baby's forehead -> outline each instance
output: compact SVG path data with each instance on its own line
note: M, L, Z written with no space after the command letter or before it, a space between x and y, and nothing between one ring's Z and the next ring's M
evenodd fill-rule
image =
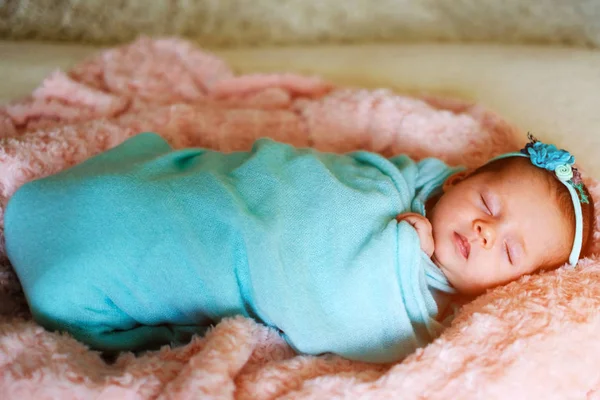
M559 197L561 183L547 171L534 166L525 159L526 163L518 162L494 166L494 168L480 171L472 176L474 184L478 178L479 180L476 185L480 187L483 192L489 192L490 198L511 208L524 208L538 216L540 212L556 214L556 211L562 207Z
M512 162L500 165L497 169L490 171L491 172L488 176L488 183L495 186L498 190L499 195L506 194L505 199L507 202L516 207L523 207L527 206L533 215L538 215L541 213L551 213L560 218L560 213L556 213L557 209L560 209L566 205L559 201L561 194L566 191L563 186L555 177L552 173L542 168L537 167L531 164L528 158L518 158Z
M518 186L529 185L530 190L539 185L537 189L544 188L550 190L554 188L555 179L549 171L535 166L526 158L517 157L502 159L492 163L483 166L477 169L475 176L478 172L484 175L489 182L500 182L505 184Z

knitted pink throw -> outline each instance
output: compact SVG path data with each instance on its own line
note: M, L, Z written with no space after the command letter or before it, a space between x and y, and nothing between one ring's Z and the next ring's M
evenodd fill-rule
M124 353L111 365L68 336L47 332L28 319L18 287L8 264L0 267L0 399L78 398L123 399L331 399L335 398L370 399L571 399L600 398L599 339L600 323L600 258L592 257L582 261L577 269L565 268L521 280L490 292L464 307L453 324L438 340L396 365L374 365L347 361L334 356L296 356L275 332L242 317L222 321L207 336L178 349L166 348L137 357ZM247 149L256 138L266 136L296 145L340 152L363 148L389 155L403 152L419 158L432 154L454 164L477 165L496 154L517 149L516 129L480 106L435 98L407 98L386 90L341 89L316 78L288 74L235 76L223 61L182 41L141 39L130 45L107 51L76 66L69 73L54 72L27 98L0 108L0 213L15 190L24 182L59 171L111 147L142 131L156 131L177 147L199 146L225 150ZM595 181L585 180L595 198L600 199L600 189Z

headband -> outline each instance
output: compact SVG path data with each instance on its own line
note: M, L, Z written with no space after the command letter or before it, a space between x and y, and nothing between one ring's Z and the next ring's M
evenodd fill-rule
M501 159L512 157L522 157L529 158L532 164L537 167L553 172L556 177L569 191L573 205L575 214L575 235L571 252L569 258L569 264L575 266L580 256L583 238L583 220L581 203L588 204L589 200L584 191L583 185L579 171L573 165L575 162L575 157L565 150L557 149L555 145L550 144L546 144L538 140L530 134L528 134L529 143L519 152L507 153L493 158L490 162Z

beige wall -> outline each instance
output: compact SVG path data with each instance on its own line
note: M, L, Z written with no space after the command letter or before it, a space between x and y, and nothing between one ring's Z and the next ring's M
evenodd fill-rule
M600 47L600 0L312 0L23 0L2 0L0 4L0 37L79 41L102 44L129 41L140 34L157 35L179 35L196 39L207 46L373 41L391 40L398 41L432 40L457 41L489 41L507 43L557 43Z

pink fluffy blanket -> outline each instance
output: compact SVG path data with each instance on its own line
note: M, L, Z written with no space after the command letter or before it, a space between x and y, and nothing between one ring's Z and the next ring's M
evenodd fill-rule
M6 261L0 272L0 399L50 398L181 399L369 398L436 399L569 399L600 398L600 341L597 337L600 330L600 259L593 257L584 260L577 269L568 268L530 277L489 292L464 307L453 324L438 340L396 365L374 365L348 361L334 356L296 356L275 332L242 317L223 321L205 336L177 349L166 348L137 357L124 353L111 365L71 337L46 331L28 319L18 284ZM176 147L199 146L226 150L247 149L257 137L267 136L300 146L312 146L324 150L342 152L361 148L390 155L404 151L417 158L432 154L454 164L476 165L495 154L517 148L515 128L479 106L435 98L407 98L386 90L341 89L315 78L287 74L236 76L222 60L183 41L141 39L130 45L106 51L74 67L71 71L52 73L30 97L0 108L0 203L2 207L23 182L59 171L111 147L142 131L157 131ZM586 180L597 200L600 190L595 181Z

